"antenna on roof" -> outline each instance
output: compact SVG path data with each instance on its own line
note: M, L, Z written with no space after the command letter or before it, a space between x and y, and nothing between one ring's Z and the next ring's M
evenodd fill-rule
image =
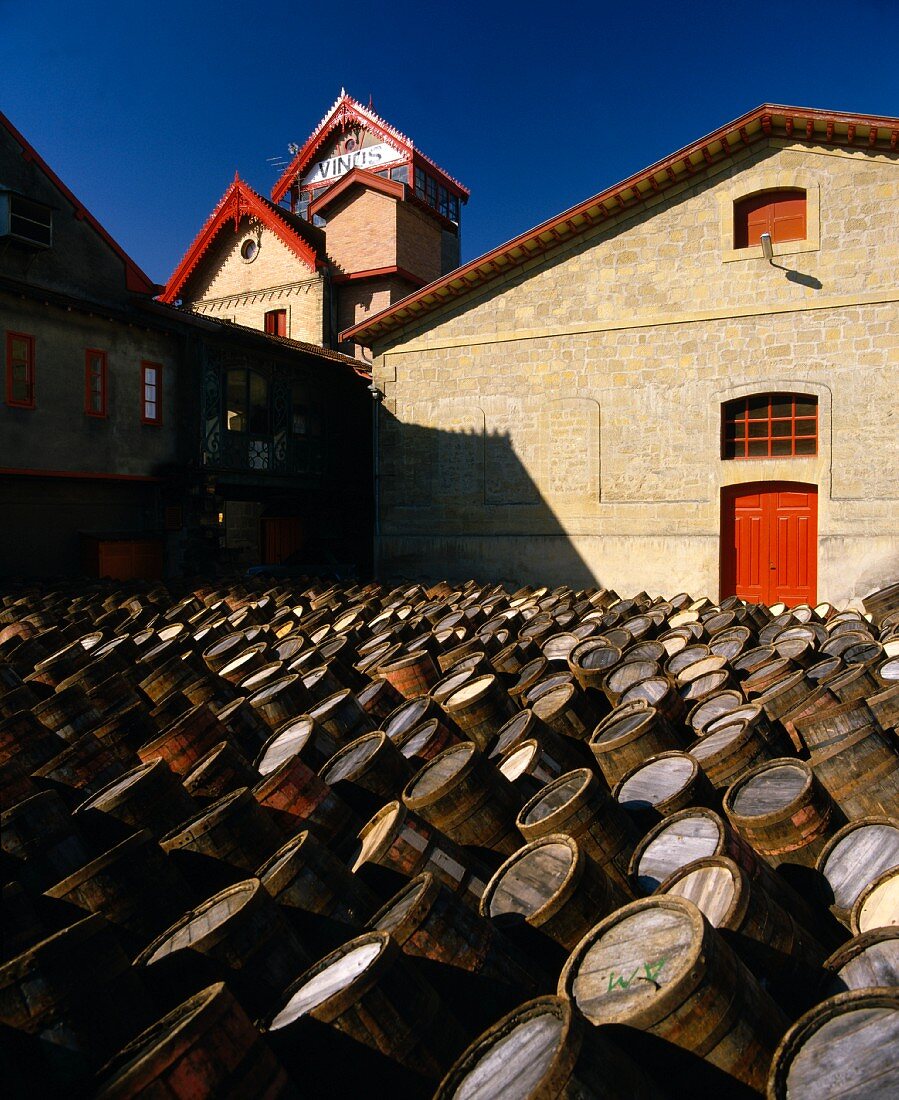
M373 103L373 96L371 92L370 93L368 107L368 109L373 111L374 110Z
M288 143L288 151L293 157L298 153L300 148L298 144L294 142Z

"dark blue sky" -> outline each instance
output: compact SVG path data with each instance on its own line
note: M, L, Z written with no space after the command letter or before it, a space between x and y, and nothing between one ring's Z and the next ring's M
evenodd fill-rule
M765 101L899 116L899 0L670 0L644 0L643 4L519 2L369 4L357 2L255 4L205 0L147 3L58 0L0 0L0 107L144 270L164 282L237 169L255 187L267 194L277 177L265 158L285 154L289 141L303 142L344 86L408 135L431 157L473 191L463 218L463 259L472 257L694 140Z

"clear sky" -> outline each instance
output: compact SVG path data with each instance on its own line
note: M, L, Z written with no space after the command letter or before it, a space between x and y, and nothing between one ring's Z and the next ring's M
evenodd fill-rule
M641 3L482 0L478 3L363 3L358 0L267 4L183 0L179 3L87 0L0 0L0 107L149 276L164 282L237 170L266 195L277 177L266 158L286 156L288 142L303 142L342 88L374 108L473 192L463 218L463 259L470 259L765 102L899 116L899 0L645 0Z

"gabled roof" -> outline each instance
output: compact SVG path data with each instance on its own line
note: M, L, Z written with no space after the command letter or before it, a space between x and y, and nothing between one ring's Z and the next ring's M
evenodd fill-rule
M181 290L214 240L230 219L236 230L242 217L253 216L277 236L313 272L317 271L318 261L317 249L305 238L309 235L297 224L300 220L281 210L256 192L235 173L234 179L188 249L183 258L169 279L160 298L161 302L170 303L176 300Z
M340 197L356 186L375 191L398 200L403 200L406 185L376 175L364 169L354 168L343 176L336 183L310 204L309 211L310 216L318 214Z
M423 160L438 174L467 200L470 193L468 189L415 147L414 142L374 112L372 108L364 106L343 90L341 94L313 131L303 146L296 154L271 191L271 199L276 203L282 200L293 182L314 158L317 152L334 130L357 124L364 127L388 144L392 145L410 157Z
M644 201L693 177L698 178L708 167L727 160L736 151L771 137L828 145L896 152L899 145L899 118L849 114L804 108L765 104L638 173L533 228L438 279L340 334L340 340L351 340L367 345L490 282L496 277L621 214L640 209Z
M124 263L126 289L132 292L151 295L157 293L158 287L136 264L62 181L1 111L0 122L21 148L24 159L33 162L72 206L76 217L89 225Z

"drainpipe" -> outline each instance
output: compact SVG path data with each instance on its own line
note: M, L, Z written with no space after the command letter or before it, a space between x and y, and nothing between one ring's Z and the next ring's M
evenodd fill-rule
M373 551L372 555L373 571L373 579L378 580L379 576L380 502L379 434L379 407L385 395L373 382L367 387L372 397L372 460L373 482Z

